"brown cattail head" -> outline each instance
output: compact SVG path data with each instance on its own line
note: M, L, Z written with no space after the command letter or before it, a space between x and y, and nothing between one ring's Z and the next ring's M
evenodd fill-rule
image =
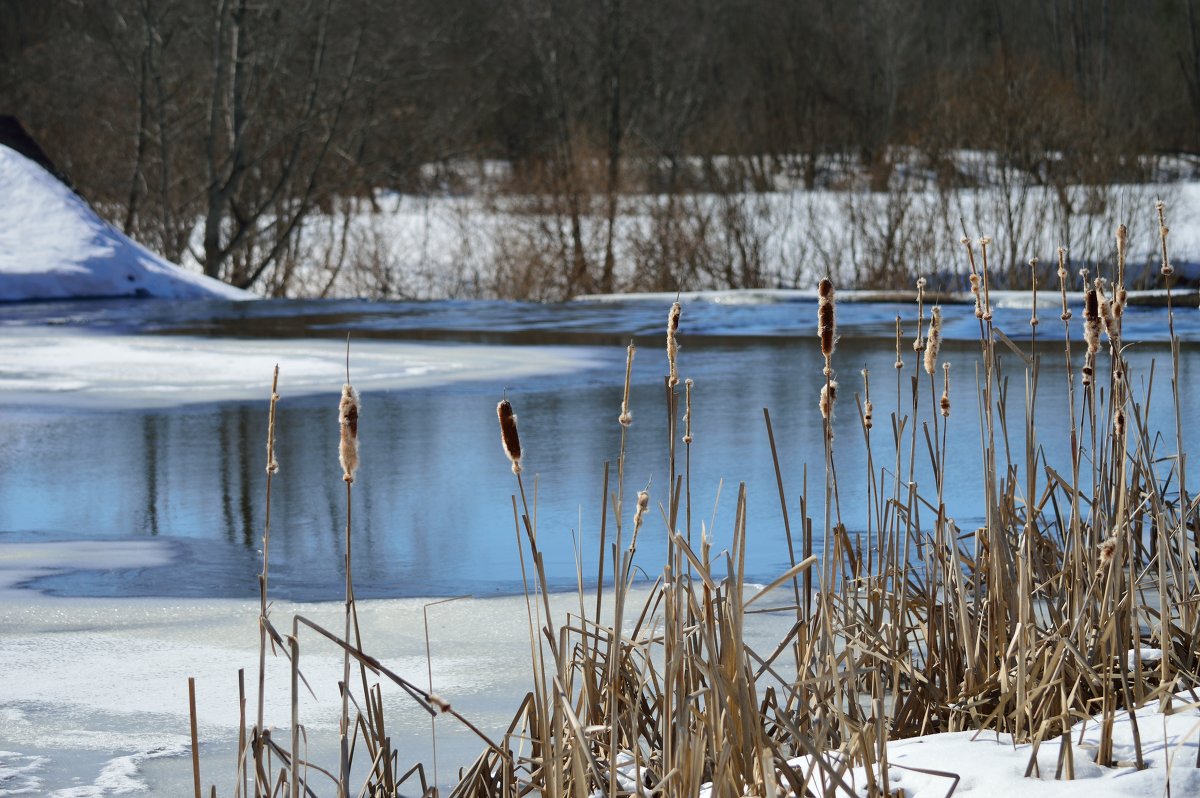
M1169 261L1167 247L1167 237L1170 231L1165 222L1165 203L1160 200L1155 202L1155 209L1158 215L1161 250L1161 273L1164 277L1168 277L1172 275L1174 270Z
M1097 289L1094 286L1087 289L1085 295L1084 313L1085 327L1085 336L1089 328L1095 323L1096 336L1098 342L1099 324L1099 301Z
M522 451L517 428L517 418L510 403L507 399L502 399L497 406L497 411L502 437L502 444L505 454L511 463L513 474L521 474L521 463Z
M343 480L352 484L359 463L358 426L360 412L359 395L350 384L344 384L339 406L339 420L341 431L339 451L339 461L343 471Z
M1119 406L1114 410L1113 427L1114 437L1118 439L1123 439L1126 431L1126 418L1124 410Z
M1087 347L1083 369L1083 382L1085 386L1093 384L1095 356L1099 349L1101 323L1099 318L1098 295L1097 289L1093 287L1088 289L1085 295L1084 317L1085 321L1084 334Z
M820 341L821 351L825 359L824 373L827 377L832 375L831 360L836 344L836 324L834 287L832 281L828 278L821 278L818 287L818 330Z
M691 378L685 379L685 413L684 418L685 434L682 440L683 444L691 444L693 440L691 428L692 412L692 404L691 395L694 382Z
M627 360L622 405L620 414L618 420L622 426L627 427L631 425L632 417L629 405L630 397L631 372L633 359L636 351L637 350L632 340L627 349Z
M834 406L836 399L837 385L836 381L831 380L821 387L819 407L822 415L825 420L831 420Z
M950 376L950 371L951 365L948 361L943 363L944 379L944 389L940 399L940 412L943 417L948 418L950 414L951 407L949 394Z
M927 347L924 354L924 367L927 374L931 376L935 374L937 362L941 341L941 335L942 313L939 305L932 308L929 329L929 337Z
M977 319L982 319L983 315L982 299L980 283L980 276L976 273L972 273L969 278L970 282L970 289L974 299L974 312Z
M669 384L672 388L678 384L677 358L679 346L677 340L677 334L681 313L681 304L677 301L671 305L668 317L667 330L667 351L669 367Z

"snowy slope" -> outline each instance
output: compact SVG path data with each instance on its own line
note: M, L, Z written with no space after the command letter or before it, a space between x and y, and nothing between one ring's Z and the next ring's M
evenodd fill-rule
M124 296L247 299L252 295L207 277L180 269L129 238L98 217L82 199L36 163L0 144L0 301Z

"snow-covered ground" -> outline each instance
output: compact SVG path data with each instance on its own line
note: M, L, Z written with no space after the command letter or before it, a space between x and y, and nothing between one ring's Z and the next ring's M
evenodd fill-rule
M93 297L138 296L173 298L251 298L246 292L172 264L133 241L98 216L79 196L33 161L0 144L0 301Z

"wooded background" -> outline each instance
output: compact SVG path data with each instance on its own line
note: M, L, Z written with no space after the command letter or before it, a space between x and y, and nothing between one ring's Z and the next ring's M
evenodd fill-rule
M549 298L626 289L802 285L813 271L765 263L752 198L780 191L851 191L890 199L871 213L906 212L906 191L1029 190L1070 218L1089 214L1112 196L1078 191L1172 178L1165 155L1196 154L1200 140L1200 25L1193 0L403 0L0 0L0 112L16 115L83 195L123 230L175 261L197 264L210 275L272 295L348 291L377 296L441 294ZM475 197L483 210L537 221L521 239L490 240L487 263L437 289L407 286L358 247L318 257L304 231L333 219L323 240L361 236L363 220L385 209L387 192L426 197ZM900 284L926 265L913 252L921 236L951 234L885 220L883 249L862 252L849 280L872 285ZM636 236L621 225L632 213L647 222ZM967 153L985 153L986 168L971 168ZM312 280L312 261L323 257L321 276ZM1012 267L1025 255L1013 244ZM654 198L634 209L630 197Z

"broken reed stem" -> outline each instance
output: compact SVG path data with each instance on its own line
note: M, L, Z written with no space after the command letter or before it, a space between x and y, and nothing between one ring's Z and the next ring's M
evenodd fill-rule
M266 644L267 640L269 559L273 478L279 468L275 453L276 414L279 398L278 389L279 367L276 363L273 375L269 410L265 498L265 515L263 537L262 570L259 576L260 600L259 633L260 640L258 678L257 707L254 741L253 760L255 764L255 796L261 795L263 789L270 790L270 785L261 783L260 774L267 773L262 758L262 737L264 730L265 672Z

